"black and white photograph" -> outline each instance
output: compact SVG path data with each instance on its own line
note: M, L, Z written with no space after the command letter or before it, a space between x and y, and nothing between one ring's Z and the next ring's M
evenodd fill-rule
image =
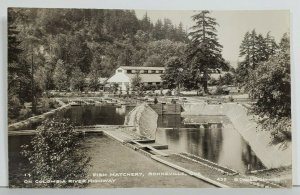
M292 188L292 167L291 70L290 57L290 10L177 10L48 8L8 7L7 12L7 70L8 176L10 188Z

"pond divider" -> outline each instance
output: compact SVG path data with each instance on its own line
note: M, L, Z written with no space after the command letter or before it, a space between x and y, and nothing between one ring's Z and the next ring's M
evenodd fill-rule
M214 185L217 187L225 188L229 188L230 187L217 181L211 179L202 175L203 174L197 173L192 171L177 165L173 163L167 161L163 159L158 156L154 155L152 155L151 158L161 163L169 166L175 169L183 172L187 174L202 180Z
M51 116L55 115L57 112L62 111L67 109L72 105L70 104L63 104L58 108L51 110L40 115L34 116L19 122L8 125L8 131L24 130L22 129L26 128L30 128L30 127L32 124L41 122Z
M181 156L182 158L186 158L187 159L198 163L211 168L216 170L222 173L222 174L231 175L236 175L240 174L236 171L232 169L222 166L218 165L218 164L208 160L192 154L186 153L181 153L179 154L175 154Z

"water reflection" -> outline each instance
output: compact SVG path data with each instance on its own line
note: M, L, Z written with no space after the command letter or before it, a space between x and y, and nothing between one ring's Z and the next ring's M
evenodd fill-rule
M204 158L212 161L219 164L236 170L240 172L246 172L249 164L249 167L253 170L265 168L260 161L255 155L251 149L251 147L247 144L236 130L230 124L226 124L221 128L207 128L189 129L161 129L157 131L156 138L157 142L164 144L168 144L170 149L179 152L187 152Z
M234 169L241 172L245 172L249 168L253 170L265 168L262 164L251 149L251 148L234 128L227 118L220 116L192 116L182 117L179 115L159 115L158 120L158 127L167 127L172 129L161 129L156 132L156 141L162 144L168 144L170 149L179 152L187 152L199 156L217 163ZM59 114L59 116L69 118L77 125L94 125L98 124L115 125L120 125L124 124L125 115L135 107L123 106L120 107L112 105L91 105L89 106L75 106ZM222 123L222 125L207 126L191 125L198 128L188 128L192 126L184 123L195 123ZM14 149L12 148L10 152L13 154Z
M90 105L88 106L75 106L59 114L63 117L71 118L70 119L71 121L75 123L75 125L94 125L98 124L111 125L120 125L124 124L125 115L132 109L129 107L120 107L112 105Z
M172 115L160 115L159 114L157 123L158 127L169 127L173 128L175 127L179 128L177 127L182 127L183 121L182 123L183 118L179 115L178 114L174 114Z

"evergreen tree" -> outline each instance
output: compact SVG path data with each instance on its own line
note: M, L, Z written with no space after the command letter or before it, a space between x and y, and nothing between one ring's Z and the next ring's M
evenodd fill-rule
M141 31L142 29L143 31L148 32L152 30L153 26L151 22L149 16L148 18L147 11L146 13L143 17L140 23L141 27Z
M136 72L135 76L132 78L131 86L133 90L137 92L139 94L141 90L142 86L142 79L139 72Z
M240 70L236 73L240 73L243 75L238 75L241 79L237 79L243 82L247 82L249 78L248 78L252 71L256 69L261 62L264 62L268 60L276 51L278 47L273 37L272 37L269 32L264 38L261 34L257 35L256 31L252 29L251 33L247 32L246 32L243 40L240 46L240 57L243 57L243 59L238 65L238 69Z
M275 54L270 57L268 61L262 63L252 72L251 72L249 81L247 83L247 87L256 98L257 96L257 101L254 105L252 111L261 117L261 123L264 127L264 129L271 130L273 136L275 140L280 141L285 141L291 139L291 89L290 66L290 47L289 38L288 34L284 34L279 45L279 50Z
M68 88L68 78L64 63L62 60L58 60L56 64L56 67L54 71L53 77L54 83L56 87L59 91L64 90Z
M270 57L270 56L274 55L278 48L278 46L273 36L272 37L269 31L266 36L265 41L267 52L267 59L266 59L267 61Z
M223 58L221 53L222 49L222 45L218 42L216 26L218 25L215 19L209 16L210 12L208 11L202 11L192 17L196 24L192 28L193 31L188 34L191 36L191 42L188 48L188 52L187 59L191 66L191 73L194 74L194 78L200 78L200 84L198 80L196 85L201 84L203 86L205 93L208 93L207 83L209 78L209 69L221 68L225 66L225 62Z
M180 22L177 29L177 36L176 40L179 41L184 42L188 42L188 36L187 38L186 33L183 27L183 26L182 22Z
M154 26L153 33L152 32L154 39L158 40L165 39L165 33L163 31L163 24L161 20L159 19L158 19Z
M170 89L173 89L177 87L179 92L182 83L185 76L184 67L184 61L181 59L177 57L173 57L168 60L165 73L161 76L163 81L164 85Z
M97 51L92 55L97 55L97 57L94 57L94 58L91 65L91 69L88 76L90 80L89 83L89 88L94 91L98 90L99 84L99 79L101 75L101 67L104 56L102 54L101 56L101 51Z
M15 24L18 14L12 9L8 9L8 68L8 115L10 119L18 117L20 109L25 101L29 101L31 96L30 77L30 68L24 59L24 51L22 47L22 42L20 38L20 31Z
M77 67L73 70L70 81L70 85L72 90L76 90L83 91L83 90L85 86L85 74L81 71L79 67Z
M244 58L243 61L238 64L238 71L239 73L243 72L243 75L247 76L251 65L251 52L250 46L251 48L250 41L250 33L248 32L246 32L243 39L241 44L240 47L240 52L239 56ZM242 77L240 78L244 78L244 79L246 78ZM244 81L243 79L242 81Z

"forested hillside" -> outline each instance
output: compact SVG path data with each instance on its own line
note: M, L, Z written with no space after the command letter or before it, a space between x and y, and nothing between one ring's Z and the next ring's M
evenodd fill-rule
M83 77L89 77L93 80L99 77L108 77L117 66L164 66L166 61L171 57L181 55L185 48L188 41L187 36L182 24L175 26L169 19L159 20L154 23L151 22L147 14L140 21L136 16L134 11L130 10L103 10L81 9L8 9L9 19L9 36L17 39L9 39L9 46L15 48L9 48L9 68L10 74L15 74L15 76L10 76L10 80L18 78L26 85L29 81L30 76L26 77L26 74L30 75L32 71L30 67L33 64L34 79L37 83L37 90L47 90L57 88L75 88ZM21 55L12 55L14 49L20 50ZM9 88L12 89L15 82L10 82ZM19 66L22 62L23 67ZM57 80L52 78L61 78ZM17 66L17 69L12 67ZM27 79L20 79L22 77Z

